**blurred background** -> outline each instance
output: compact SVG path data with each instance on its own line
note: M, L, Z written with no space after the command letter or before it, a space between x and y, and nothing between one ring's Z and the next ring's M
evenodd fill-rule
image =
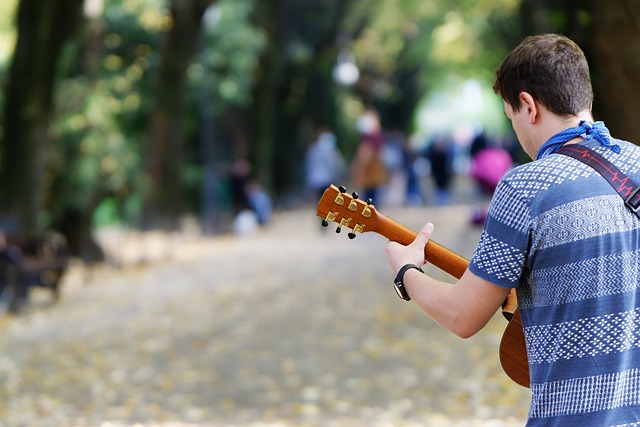
M209 250L208 265L242 266L284 246L299 248L289 256L295 261L318 239L318 226L305 223L313 232L300 231L300 212L311 218L322 190L332 182L366 194L377 189L374 203L418 229L429 215L452 222L440 239L470 257L495 181L511 166L527 162L502 111L502 101L492 92L493 71L507 53L526 35L559 31L581 45L590 63L595 92L594 114L616 137L640 142L640 83L640 6L633 0L138 0L3 0L0 4L0 238L2 282L0 297L14 315L0 332L6 344L32 355L38 349L42 325L33 311L21 311L34 284L52 288L58 298L60 282L75 290L97 281L101 287L114 273L95 275L104 265L119 266L166 258L185 251L185 236L199 239L196 248ZM206 273L207 280L182 267L171 273L194 286L207 281L211 305L219 304L221 287L265 279L234 271ZM27 356L0 360L3 400L35 405L34 391L13 377ZM44 324L73 331L87 316L63 290L62 307L45 307ZM358 178L363 140L374 134L385 177L371 186ZM298 277L276 257L255 273L271 276L270 289L290 285L292 278L312 282L313 273ZM299 367L286 348L280 360L261 370L248 358L239 375L265 371L274 388L279 374ZM147 402L145 415L54 418L54 425L101 425L99 420L158 420ZM324 238L313 253L316 276L327 275L337 259L332 245ZM216 425L202 401L165 418L192 421L198 425ZM318 420L318 404L287 425L348 425ZM129 271L111 287L147 298ZM232 421L240 403L231 397L216 397L217 407ZM491 419L491 406L465 400L453 412L466 414L467 403L482 410L469 416ZM251 315L260 301L246 302L242 307L209 321L229 321L240 312ZM322 387L297 386L305 402L322 400ZM382 257L352 259L381 274L387 274ZM377 411L359 411L350 425L374 425ZM41 407L41 415L0 425L34 425L48 416ZM283 242L282 227L286 222L302 242ZM268 331L258 329L240 334L253 342ZM180 312L181 326L197 328L187 313ZM266 414L248 410L247 420L260 421ZM338 415L354 411L353 403L334 409ZM29 404L16 398L25 392L34 398ZM265 251L257 254L248 242L254 242ZM120 400L113 391L105 406ZM136 344L150 331L141 327ZM33 341L24 342L25 330L31 330ZM416 425L435 423L416 416ZM266 399L287 400L277 392ZM275 409L270 418L288 417ZM231 375L229 384L245 384ZM202 336L189 345L202 347ZM181 236L178 244L165 236ZM405 377L412 387L417 376ZM317 330L319 342L328 337ZM85 414L96 406L83 405ZM163 407L159 397L152 408ZM245 408L260 406L251 400Z
M355 123L366 107L377 109L383 129L410 139L410 146L420 154L437 137L451 137L461 153L477 133L514 142L501 103L491 91L493 71L505 54L526 35L544 32L561 32L577 41L589 57L596 89L595 115L619 138L639 140L638 100L638 6L630 0L594 1L550 0L413 1L409 0L193 0L79 0L67 1L5 0L0 7L0 112L0 214L5 232L24 241L53 228L64 235L74 256L100 258L90 233L93 228L117 223L147 229L177 229L184 218L196 218L205 233L228 232L239 204L232 177L245 175L266 194L275 209L287 209L309 200L305 179L305 151L320 129L330 130L347 164L353 157L360 137Z

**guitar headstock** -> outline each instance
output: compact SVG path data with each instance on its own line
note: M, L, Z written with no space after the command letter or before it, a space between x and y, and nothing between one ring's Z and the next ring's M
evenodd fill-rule
M339 234L344 226L352 230L348 235L352 240L359 233L371 231L376 231L378 228L378 214L370 199L366 201L359 200L357 193L348 194L344 186L338 187L331 185L324 192L318 204L317 211L317 216L323 218L322 225L326 227L330 222L334 222L338 224L336 231Z

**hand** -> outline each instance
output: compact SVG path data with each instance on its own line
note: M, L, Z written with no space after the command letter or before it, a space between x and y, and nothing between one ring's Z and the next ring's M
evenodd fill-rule
M390 241L387 245L385 251L388 261L394 273L398 272L403 265L407 264L414 264L421 266L425 263L424 256L425 247L433 232L434 227L432 223L427 223L420 231L413 242L406 246Z

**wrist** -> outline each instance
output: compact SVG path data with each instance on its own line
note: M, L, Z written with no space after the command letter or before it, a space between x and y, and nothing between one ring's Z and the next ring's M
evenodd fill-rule
M411 300L406 288L404 281L404 277L406 273L410 270L414 269L424 273L421 267L415 264L410 263L402 266L398 272L394 280L394 288L399 297L404 300L407 301Z

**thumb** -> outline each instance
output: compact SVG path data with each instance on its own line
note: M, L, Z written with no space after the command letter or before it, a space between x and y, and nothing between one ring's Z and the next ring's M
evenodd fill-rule
M431 223L427 223L420 231L414 240L413 244L423 249L428 242L432 234L435 226Z

